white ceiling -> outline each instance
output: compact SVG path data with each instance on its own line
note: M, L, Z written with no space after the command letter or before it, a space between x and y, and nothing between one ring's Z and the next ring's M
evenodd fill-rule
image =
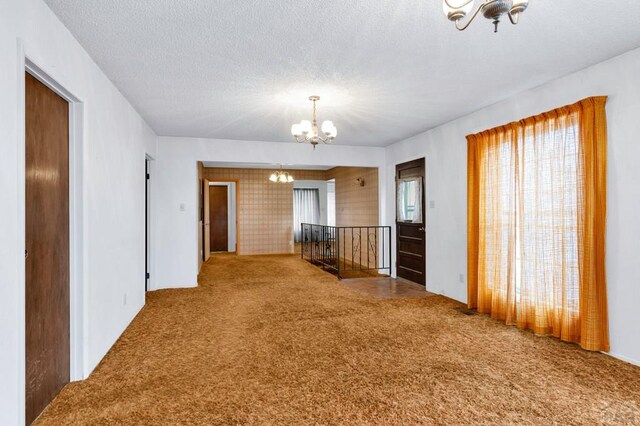
M110 78L159 135L274 141L290 141L290 124L310 117L309 94L320 94L319 120L332 119L338 128L337 144L384 146L446 122L525 90L640 46L640 2L636 0L532 0L517 27L503 21L497 34L493 34L491 22L481 17L465 32L458 32L442 13L441 0L188 0L45 0Z

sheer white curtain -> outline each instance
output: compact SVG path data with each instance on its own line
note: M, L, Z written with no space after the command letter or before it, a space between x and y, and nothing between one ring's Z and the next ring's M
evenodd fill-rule
M294 238L295 242L300 242L301 238L301 223L305 223L318 224L320 219L319 189L294 189L294 203Z

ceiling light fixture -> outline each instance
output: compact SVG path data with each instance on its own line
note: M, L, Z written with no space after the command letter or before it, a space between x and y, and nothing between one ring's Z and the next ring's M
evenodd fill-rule
M526 10L528 5L528 0L483 0L471 17L464 25L461 20L472 10L475 0L443 0L443 10L448 19L454 22L458 30L462 31L467 28L480 12L488 19L492 19L494 26L494 32L498 32L498 25L503 14L507 14L512 24L516 25L519 21L520 14Z
M282 170L282 166L280 166L280 170L273 172L269 178L270 181L276 183L290 183L294 182L294 178L286 171Z
M320 96L310 96L309 99L313 103L312 116L312 120L302 120L300 123L292 125L291 132L297 142L302 143L307 142L311 143L314 149L319 142L322 142L326 144L332 143L333 139L337 136L337 130L332 121L324 121L322 124L321 129L325 136L324 138L318 134L318 130L316 112L316 102L320 100Z

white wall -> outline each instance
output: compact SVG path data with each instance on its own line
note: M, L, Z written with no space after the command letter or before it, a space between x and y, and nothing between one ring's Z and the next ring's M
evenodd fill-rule
M237 206L236 201L236 186L235 182L210 182L210 186L226 186L227 188L228 223L228 252L236 252L237 236L237 224L236 217L237 219L236 210ZM200 224L199 228L201 228Z
M319 224L323 225L327 225L327 181L317 180L295 180L293 186L295 190L296 188L303 189L318 189L319 195L319 205L320 213Z
M159 137L158 141L157 178L158 191L157 195L156 224L158 230L156 238L157 274L157 288L182 287L197 286L198 260L198 226L197 161L311 165L379 167L380 206L384 206L384 167L385 149L381 148L346 146L342 145L320 146L314 150L307 144L283 143L189 138ZM385 209L381 207L380 216L384 220ZM182 203L185 207L184 211L179 210Z
M41 0L1 1L0 6L0 173L0 310L0 425L24 424L24 106L24 75L22 49L28 58L83 102L82 137L82 190L74 200L80 202L83 219L83 250L77 257L84 271L81 277L84 321L81 325L84 361L79 373L81 377L89 374L144 304L144 168L145 152L156 157L156 136L55 16Z
M640 48L610 60L528 91L459 119L393 145L387 148L387 200L393 200L395 164L421 157L426 159L426 201L435 201L435 208L426 207L427 246L427 288L431 291L444 294L460 301L466 301L466 279L460 282L459 274L466 276L466 135L474 133L571 103L590 96L608 95L607 111L608 125L608 181L607 266L609 312L612 355L640 365L640 329L637 325L637 303L640 298L640 261L640 222L637 217L640 210L640 93ZM394 213L393 203L388 203L386 215L392 220Z

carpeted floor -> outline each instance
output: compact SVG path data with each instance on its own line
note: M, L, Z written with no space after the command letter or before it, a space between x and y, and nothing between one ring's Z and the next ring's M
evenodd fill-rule
M423 424L590 424L640 424L640 369L598 353L590 353L552 338L538 337L480 315L466 315L459 310L462 305L440 296L382 299L360 294L340 285L336 279L293 256L226 256L214 256L203 268L200 288L150 292L147 304L88 380L68 385L41 416L39 424Z

